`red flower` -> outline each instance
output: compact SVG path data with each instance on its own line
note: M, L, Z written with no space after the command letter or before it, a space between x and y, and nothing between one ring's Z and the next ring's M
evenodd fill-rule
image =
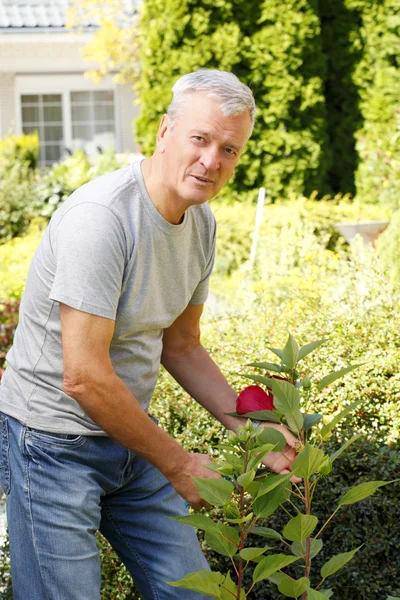
M245 414L249 412L264 410L272 410L274 409L272 392L266 392L260 387L256 385L251 385L242 390L239 395L236 402L236 412L239 414Z
M4 370L1 366L0 369L0 380L4 372Z

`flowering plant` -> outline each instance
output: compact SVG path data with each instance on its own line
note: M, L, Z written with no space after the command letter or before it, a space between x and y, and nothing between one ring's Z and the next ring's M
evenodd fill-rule
M324 451L324 443L331 437L334 427L360 404L361 400L352 403L332 418L311 412L310 390L314 384L319 391L360 366L354 365L329 373L315 385L309 376L300 376L298 364L309 354L323 344L326 340L319 340L300 347L290 334L284 349L269 348L279 358L279 363L262 362L252 363L253 367L267 371L267 375L245 375L256 383L265 386L266 390L256 385L249 386L239 394L234 415L248 417L247 424L239 426L237 433L229 432L227 443L220 444L221 457L208 467L222 475L221 479L194 478L199 493L211 506L222 507L225 523L216 523L210 517L200 514L178 517L176 520L204 531L206 543L215 551L231 559L232 570L227 573L203 571L188 574L183 580L169 583L174 586L190 589L221 600L245 600L258 583L266 580L275 585L283 596L305 600L325 600L333 597L333 590L326 587L326 580L352 559L361 546L332 557L325 562L317 577L312 570L312 560L323 548L322 533L326 526L343 506L350 505L370 496L390 481L373 481L357 485L344 493L336 508L323 524L312 512L312 503L319 480L331 473L335 462L361 435L354 435L331 455ZM292 464L292 473L278 475L267 472L261 461L271 452L284 452L286 441L281 431L264 425L254 426L251 419L275 423L284 423L297 438L296 449L297 455ZM288 520L281 533L264 525L265 521L281 506L286 510ZM273 545L248 546L250 533L268 540L268 544L283 543L288 549L287 555L275 550ZM283 570L294 562L302 565L302 577L295 579ZM254 565L251 583L247 591L244 586L244 575L247 571ZM387 600L400 600L390 596Z

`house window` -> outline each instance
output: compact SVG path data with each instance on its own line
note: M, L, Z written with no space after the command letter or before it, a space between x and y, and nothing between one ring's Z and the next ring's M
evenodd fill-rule
M64 149L64 142L62 112L62 94L37 94L35 95L21 95L22 119L22 129L24 133L31 133L38 130L40 141L40 164L50 164L60 159Z
M65 91L60 94L21 94L22 132L27 133L38 131L40 142L40 164L50 164L63 158L67 153L82 149L89 155L94 155L102 152L111 146L116 147L115 123L114 94L112 90L94 91Z
M72 128L72 149L75 150L80 148L85 150L89 154L95 154L111 146L115 146L115 128L114 105L114 96L112 91L80 91L70 93L71 118Z

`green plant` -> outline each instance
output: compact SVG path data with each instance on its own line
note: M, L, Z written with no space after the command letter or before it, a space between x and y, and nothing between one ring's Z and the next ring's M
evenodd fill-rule
M177 520L205 531L205 542L217 552L230 558L236 582L232 580L230 571L226 574L203 571L189 574L180 582L168 582L174 586L195 590L223 600L231 598L245 599L259 582L267 579L278 586L278 590L286 597L314 600L332 597L333 591L324 587L325 581L351 560L362 546L334 556L322 566L318 579L312 583L312 560L322 549L321 533L342 507L346 507L370 496L392 481L370 481L351 488L340 498L337 507L323 523L318 526L319 519L311 511L319 480L330 474L334 463L361 435L354 435L332 454L325 453L324 445L331 436L336 425L361 404L359 400L345 407L329 421L322 414L311 412L310 391L313 384L310 376L299 374L300 362L326 341L319 340L300 347L290 333L284 349L270 348L280 362L255 362L250 365L257 369L266 370L269 376L245 375L272 390L274 407L260 410L258 399L239 396L236 415L276 423L284 422L297 437L297 455L292 465L293 473L302 479L302 484L289 481L292 475L265 475L261 462L271 451L284 452L287 442L278 430L271 427L253 426L251 420L228 435L228 442L220 445L221 455L212 468L224 477L216 480L194 478L200 495L211 505L223 507L226 524L216 524L206 515L191 515ZM278 507L288 502L290 506L285 509L289 518L281 533L258 525L260 520L270 517ZM274 553L274 547L246 547L251 533L267 539L283 542L292 554ZM361 365L350 365L324 376L316 386L320 391ZM299 560L302 565L302 577L296 579L281 570ZM256 563L250 588L246 592L242 579L251 562ZM249 396L255 391L248 387Z
M0 140L0 172L3 177L5 173L14 167L17 163L25 163L30 169L34 169L37 167L39 155L39 141L38 132L30 134L14 135L10 135Z
M397 283L400 279L400 258L398 250L400 242L400 209L394 213L390 223L386 230L380 235L376 243L377 251L386 271L391 279Z
M9 170L0 177L0 244L5 242L16 236L21 235L27 230L31 221L35 214L37 203L37 195L34 187L37 180L37 173L30 168L26 162L16 162Z

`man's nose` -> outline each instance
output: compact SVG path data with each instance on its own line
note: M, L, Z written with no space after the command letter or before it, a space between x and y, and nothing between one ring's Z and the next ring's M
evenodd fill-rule
M200 160L201 164L208 170L217 170L220 165L219 155L218 150L212 148L208 148L203 151L201 155Z

